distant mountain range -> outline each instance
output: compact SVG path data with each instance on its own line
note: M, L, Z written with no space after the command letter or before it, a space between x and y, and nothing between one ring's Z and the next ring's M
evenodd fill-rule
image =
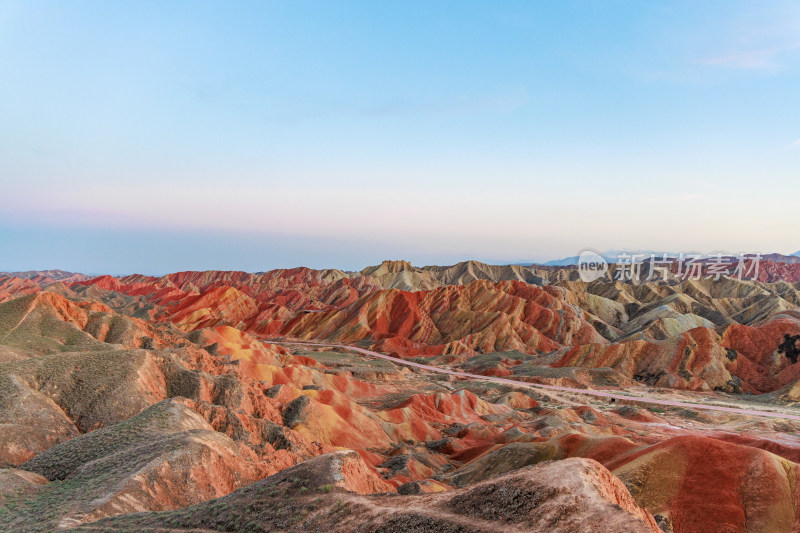
M24 279L32 279L47 278L54 281L78 281L91 278L88 276L83 274L60 270L58 269L52 269L48 270L36 270L12 272L0 272L0 276L13 277Z

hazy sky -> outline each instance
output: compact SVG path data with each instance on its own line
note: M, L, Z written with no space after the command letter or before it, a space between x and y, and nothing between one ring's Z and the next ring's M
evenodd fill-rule
M89 272L148 273L210 268L254 270L297 266L359 268L386 258L407 258L418 264L447 264L466 258L503 262L572 256L585 247L709 251L796 252L800 241L800 3L771 1L421 2L280 2L0 1L0 230L1 270L60 268Z

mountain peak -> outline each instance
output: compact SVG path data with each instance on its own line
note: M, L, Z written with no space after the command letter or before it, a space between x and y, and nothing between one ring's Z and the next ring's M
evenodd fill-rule
M401 272L404 271L412 271L416 269L411 263L405 260L385 260L379 265L367 267L361 271L362 275L375 275L379 276L384 274Z

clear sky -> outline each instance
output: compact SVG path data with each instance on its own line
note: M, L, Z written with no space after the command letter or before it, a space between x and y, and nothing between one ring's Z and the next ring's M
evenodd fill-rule
M503 263L575 255L584 247L708 251L796 252L800 241L800 2L688 1L352 2L0 1L0 270L59 268L95 273L150 273L209 268L257 270L295 266L359 268L386 258L406 258L417 264L449 264L467 257Z

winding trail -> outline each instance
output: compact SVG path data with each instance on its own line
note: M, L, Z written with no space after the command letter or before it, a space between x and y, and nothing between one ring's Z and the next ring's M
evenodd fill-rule
M625 401L701 410L716 411L752 416L785 419L800 421L800 416L786 413L702 404L669 400L664 400L650 397L634 396L589 389L581 389L552 385L531 383L493 376L488 376L446 369L440 367L418 363L390 356L362 348L348 345L307 342L285 342L267 341L277 344L285 344L315 346L338 348L353 351L364 355L389 361L397 364L414 367L431 372L472 379L477 379L507 385L572 393Z

